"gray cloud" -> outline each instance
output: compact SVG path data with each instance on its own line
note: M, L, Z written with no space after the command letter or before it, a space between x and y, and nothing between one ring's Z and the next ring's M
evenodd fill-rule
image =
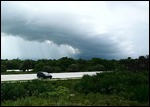
M93 17L86 14L79 13L78 14L76 10L73 14L71 10L65 10L65 7L61 7L56 11L53 10L55 9L51 9L51 5L44 6L48 8L40 7L42 8L38 8L38 6L32 5L35 3L26 2L20 3L22 2L15 2L17 3L9 2L2 2L2 7L1 32L15 36L18 36L28 41L33 41L44 42L45 40L49 40L54 42L54 43L58 45L67 44L73 47L78 49L80 53L75 55L77 57L86 58L99 57L104 58L111 59L115 58L116 59L125 57L129 55L131 55L126 50L125 48L132 44L127 44L126 46L122 46L121 44L126 43L126 39L123 40L125 41L121 41L120 37L117 39L113 39L118 37L117 32L112 32L112 30L115 28L111 28L111 31L109 30L103 33L103 25L98 26L99 28L99 32L95 32L95 26L90 24L95 21L94 20L90 18L96 17L92 13ZM107 23L103 23L106 28L111 26L114 24L111 24L107 25ZM89 20L91 19L91 22L88 22L84 23L85 19ZM104 20L105 17L101 18ZM99 20L96 19L98 23ZM59 8L57 5L55 6ZM62 49L62 51L66 51L64 50ZM62 10L64 9L65 11Z

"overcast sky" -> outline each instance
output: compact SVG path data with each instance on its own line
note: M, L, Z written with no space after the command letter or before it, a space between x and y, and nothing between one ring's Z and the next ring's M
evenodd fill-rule
M130 57L135 58L141 55L145 55L149 54L149 1L1 1L1 59L12 59L16 58L25 59L39 59L43 58L52 59L56 59L67 56L68 57L89 59L95 57L103 58L108 59L120 59Z

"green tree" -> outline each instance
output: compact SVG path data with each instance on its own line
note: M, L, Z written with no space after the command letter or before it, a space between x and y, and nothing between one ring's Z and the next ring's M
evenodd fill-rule
M27 69L27 71L32 68L32 61L30 60L26 60L21 64L19 69L24 71L24 73Z
M23 70L24 73L26 70L25 65L24 67L24 63L20 64L19 70Z
M6 72L7 69L5 65L1 65L1 72Z
M37 71L42 71L45 65L43 62L39 62L38 64L35 64L35 66L34 70Z
M56 66L52 68L54 72L61 72L61 68L57 66Z
M8 69L18 69L22 61L19 59L15 59L11 60L4 60L0 62L4 63L4 66L5 64Z
M86 67L85 66L86 66L86 60L84 60L80 58L80 59L77 60L77 64L79 65L79 70L81 71L85 71L84 68L84 67L86 68L86 71L87 69L87 67Z
M9 69L14 69L13 64L11 60L7 60L9 61L6 61L6 67Z
M69 65L69 66L67 70L68 71L73 71L71 72L75 71L79 71L79 66L76 64L73 64Z
M64 71L68 68L70 64L73 64L77 62L72 58L64 57L63 57L59 59L58 58L57 65L57 66L61 67L62 71Z
M105 69L106 68L102 65L98 64L95 66L93 66L93 70L96 71L104 71Z
M146 69L149 70L149 55L147 55L145 56L146 60Z
M146 67L146 58L143 56L139 56L139 65L140 69L145 69Z
M51 73L52 71L52 67L48 66L44 66L43 71L44 72L46 72Z

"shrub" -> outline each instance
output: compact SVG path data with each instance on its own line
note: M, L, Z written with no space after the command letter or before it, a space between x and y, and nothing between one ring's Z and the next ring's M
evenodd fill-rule
M1 72L6 72L7 69L5 65L1 65Z
M148 74L147 77L144 72L142 73L135 73L123 71L123 72L114 71L114 72L97 73L97 75L88 76L90 75L84 75L81 80L74 88L75 89L82 93L87 94L91 92L97 93L98 92L102 93L103 94L114 94L125 93L124 96L126 98L133 101L146 101L148 100L149 90L148 86L149 86L148 78ZM126 96L126 92L128 95L130 96ZM147 72L146 70L145 72Z
M149 86L144 84L143 85L141 84L142 85L132 86L128 87L125 92L128 93L132 93L132 96L127 97L129 98L129 100L141 102L148 101L149 99Z
M13 83L2 83L1 86L1 100L15 100L15 99L27 96L31 96L33 95L37 96L40 92L41 93L52 91L55 89L54 85L51 84L46 81L34 80L32 81L25 82L23 83L19 82Z
M10 100L8 99L14 100L18 98L25 97L26 95L26 91L22 84L18 82L16 83L2 83L1 86L1 100Z

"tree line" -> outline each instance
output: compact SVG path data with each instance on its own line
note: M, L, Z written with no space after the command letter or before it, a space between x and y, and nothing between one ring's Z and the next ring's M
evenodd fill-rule
M75 59L67 57L63 57L57 60L55 59L46 59L32 60L31 59L23 60L19 59L19 58L11 60L5 59L1 59L1 72L5 72L10 69L19 69L23 71L24 72L30 70L28 69L33 69L34 72L43 71L50 72L48 73L57 72L70 72L87 71L100 71L119 70L126 70L136 72L143 70L149 70L149 55L145 55L147 56L139 56L139 57L134 59L130 57L129 57L125 59L115 60L116 59L108 60L100 58L93 58L90 60L79 59Z

